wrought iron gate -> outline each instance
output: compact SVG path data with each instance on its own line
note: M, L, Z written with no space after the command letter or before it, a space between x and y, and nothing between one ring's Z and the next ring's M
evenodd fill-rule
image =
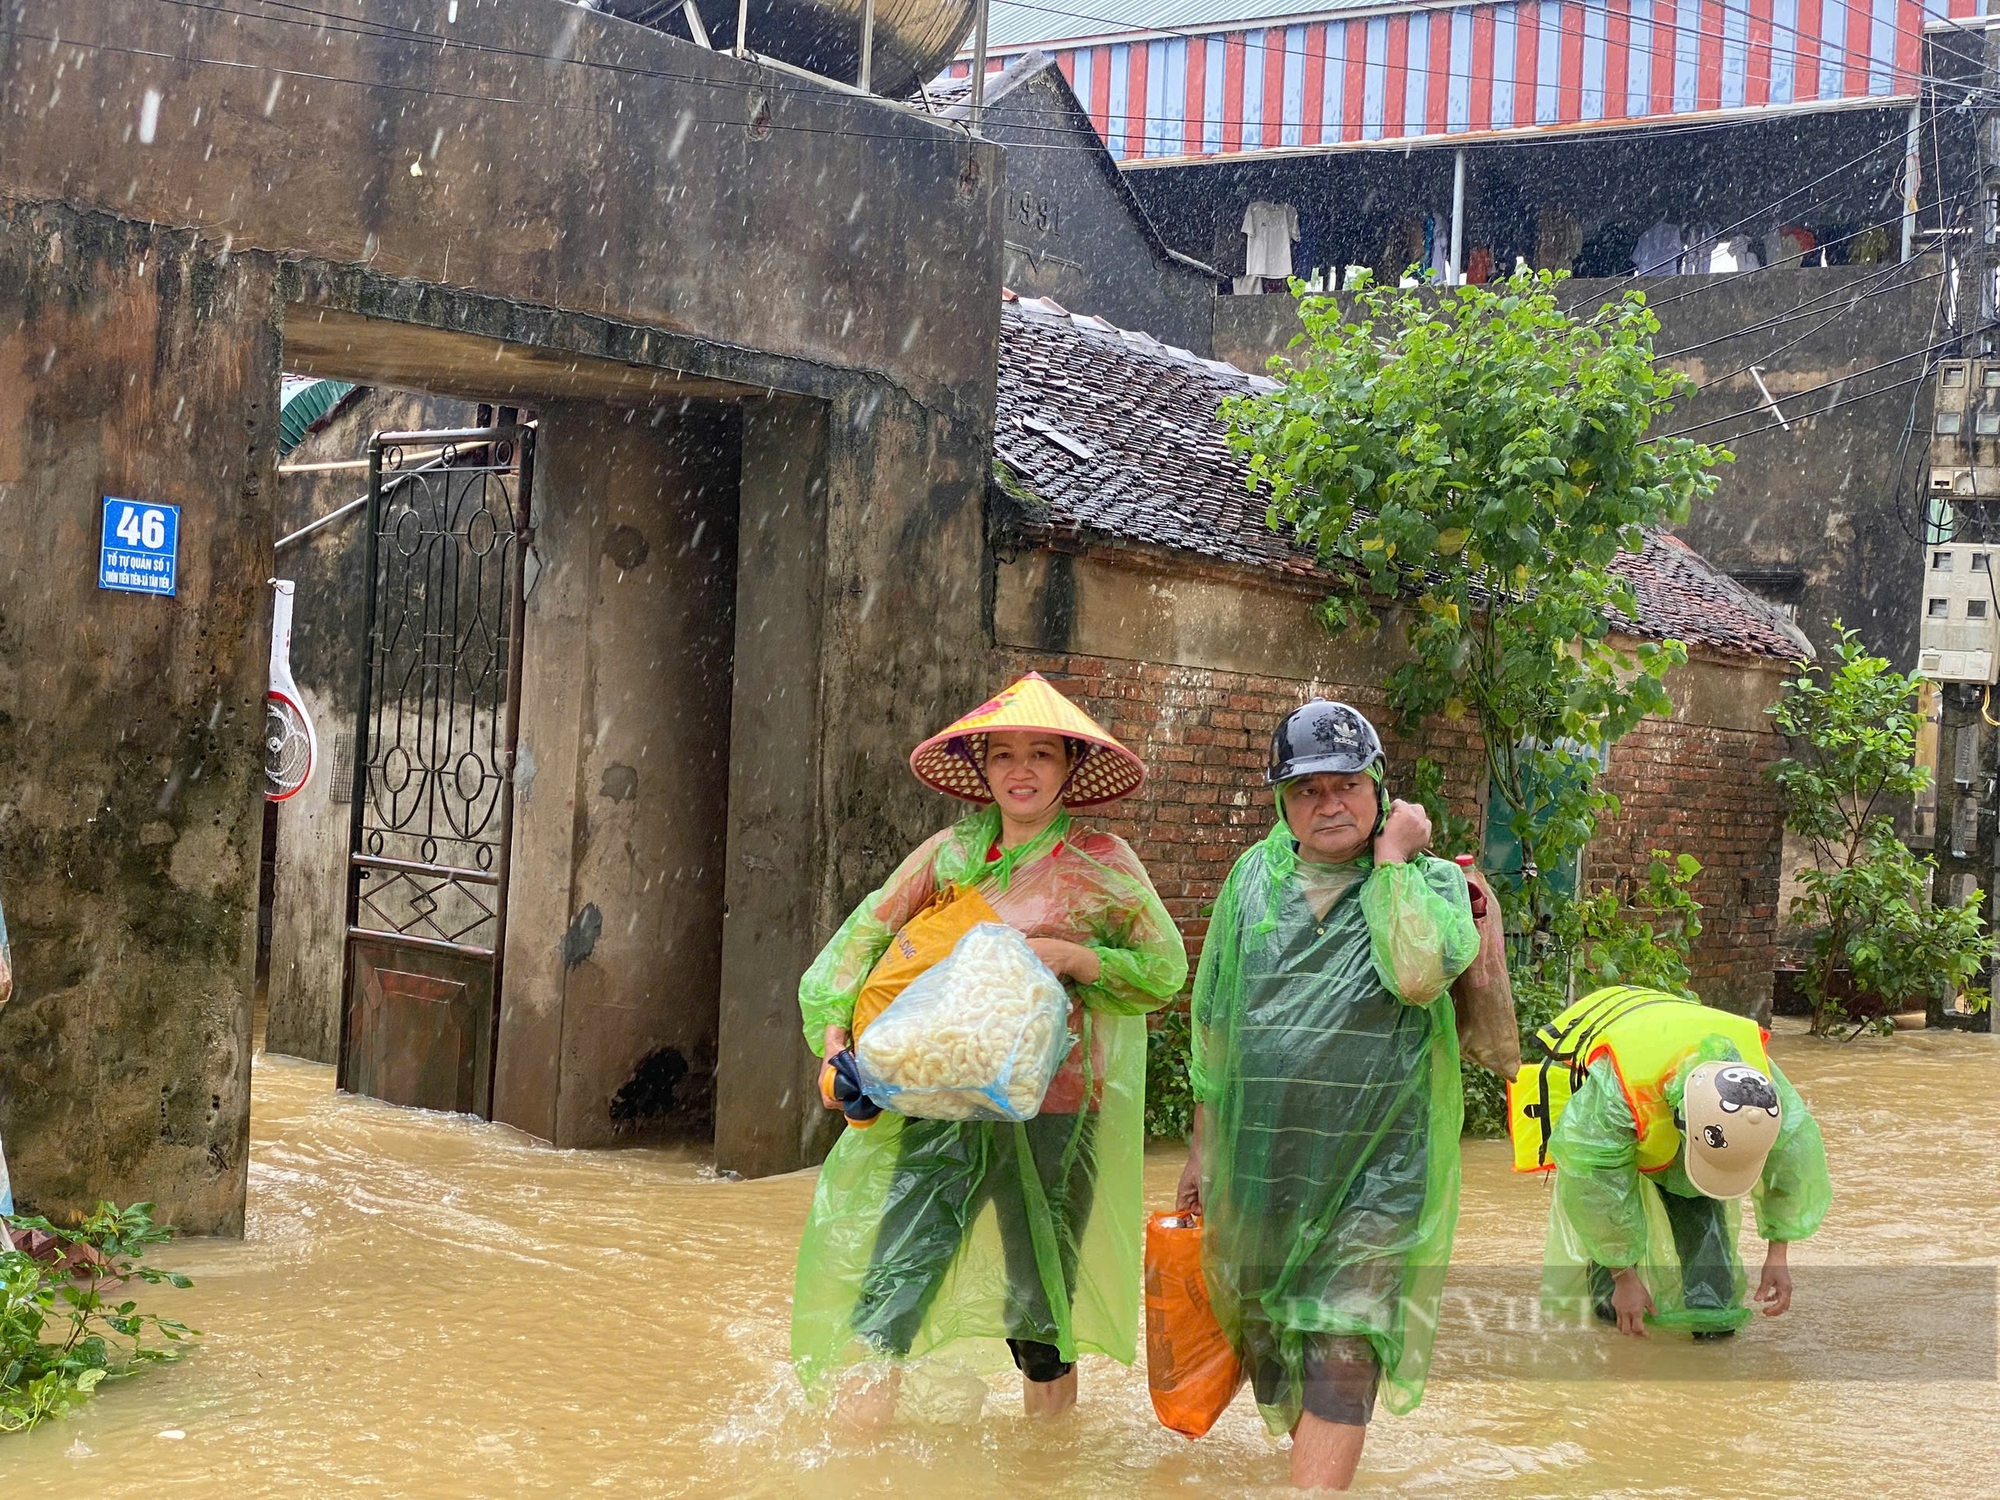
M524 601L524 561L529 546L533 429L504 424L484 429L377 434L370 442L361 692L355 733L340 1082L349 1091L404 1105L490 1116L501 989Z

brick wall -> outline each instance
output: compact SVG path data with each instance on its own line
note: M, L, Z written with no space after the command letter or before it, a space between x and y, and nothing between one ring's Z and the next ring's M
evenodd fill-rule
M1383 729L1394 791L1405 790L1408 767L1419 752L1445 767L1447 795L1455 811L1475 816L1483 789L1484 759L1477 730L1437 719L1414 742L1393 734L1380 688L1084 656L1002 651L1002 672L1038 671L1142 757L1150 773L1145 791L1092 820L1129 839L1196 955L1206 930L1206 912L1235 858L1269 831L1276 813L1262 779L1271 733L1282 716L1316 694L1352 702ZM1774 958L1781 825L1777 799L1759 773L1779 752L1775 736L1650 720L1614 748L1608 785L1623 802L1622 815L1602 828L1589 853L1587 876L1592 885L1643 878L1651 848L1693 854L1705 867L1695 886L1705 926L1691 961L1703 997L1744 1010L1769 999Z
M1590 848L1585 876L1593 885L1608 880L1643 879L1652 848L1692 854L1704 867L1691 888L1702 906L1703 931L1690 958L1695 988L1704 998L1742 1011L1758 1010L1769 1001L1778 949L1779 879L1782 866L1782 804L1776 787L1762 776L1765 767L1785 752L1777 734L1647 720L1613 748L1607 785L1621 800L1621 816L1603 826Z

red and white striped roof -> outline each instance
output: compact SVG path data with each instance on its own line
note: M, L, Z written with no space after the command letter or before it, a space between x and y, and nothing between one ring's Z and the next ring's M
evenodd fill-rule
M1404 7L1235 24L1197 34L1126 33L1073 41L1076 27L1051 16L1050 31L1066 39L1038 45L1053 54L1114 158L1136 166L1263 152L1366 147L1374 143L1647 124L1913 101L1918 95L1926 23L1973 15L1975 0L1520 0L1429 8ZM990 53L995 70L1039 44L1011 41Z

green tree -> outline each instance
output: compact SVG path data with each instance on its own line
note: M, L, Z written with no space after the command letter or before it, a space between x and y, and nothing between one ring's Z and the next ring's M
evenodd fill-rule
M1689 888L1703 866L1692 855L1651 850L1645 879L1624 902L1615 888L1606 887L1559 908L1553 925L1564 956L1579 986L1637 985L1697 999L1688 962L1694 938L1701 932L1700 905Z
M1280 388L1223 404L1232 445L1249 457L1251 488L1268 491L1270 525L1290 532L1344 582L1320 609L1330 631L1379 626L1378 605L1402 602L1409 657L1388 679L1389 701L1407 730L1432 714L1477 722L1499 803L1487 815L1505 817L1524 851L1520 889L1505 891L1516 927L1545 927L1557 902L1542 877L1580 849L1617 801L1597 783L1598 752L1647 716L1669 709L1661 677L1686 656L1679 641L1619 646L1610 635L1638 612L1631 586L1611 569L1617 554L1641 549L1645 528L1679 523L1716 486L1712 466L1730 455L1681 438L1646 436L1686 383L1652 362L1656 321L1638 291L1582 317L1558 306L1555 273L1524 273L1489 287L1464 286L1440 293L1365 284L1345 299L1302 297L1303 332L1273 369Z
M1191 1041L1191 1017L1186 996L1152 1016L1147 1039L1147 1070L1145 1104L1145 1126L1147 1135L1154 1139L1185 1141L1191 1136L1195 1103L1188 1066Z
M1845 969L1856 992L1877 994L1892 1006L1956 991L1970 981L1991 953L1977 890L1964 905L1935 904L1927 898L1935 864L1915 856L1896 836L1888 805L1925 787L1930 775L1914 762L1921 715L1914 709L1919 680L1894 672L1886 659L1869 655L1856 633L1835 622L1840 638L1837 662L1809 665L1785 685L1784 696L1770 711L1795 752L1769 768L1784 797L1787 827L1805 840L1813 860L1796 872L1803 894L1793 900L1792 918L1811 929L1812 963L1802 976L1816 1036L1828 1034L1847 1017L1836 991L1838 974Z

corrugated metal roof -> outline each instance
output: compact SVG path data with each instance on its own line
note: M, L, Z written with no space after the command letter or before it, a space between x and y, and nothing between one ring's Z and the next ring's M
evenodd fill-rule
M1363 148L1421 140L1643 127L1848 107L1900 107L1916 95L1922 76L1922 8L1903 3L1889 23L1857 28L1841 5L1820 6L1793 48L1754 33L1734 39L1709 9L1684 4L1648 25L1613 23L1602 5L1566 0L1517 5L1510 0L1319 0L1170 0L1149 9L1117 0L995 0L993 43L1004 60L1031 46L1053 51L1114 159L1137 166L1273 152Z
M1306 7L1280 0L1083 0L1081 15L1073 8L1046 0L991 0L988 48L997 49L1148 32L1195 31L1261 22L1292 21L1363 10L1416 9L1424 7L1384 5L1383 0L1342 0Z
M333 380L316 380L303 383L282 397L280 420L280 457L287 455L303 441L314 425L327 415L356 388L350 383Z

